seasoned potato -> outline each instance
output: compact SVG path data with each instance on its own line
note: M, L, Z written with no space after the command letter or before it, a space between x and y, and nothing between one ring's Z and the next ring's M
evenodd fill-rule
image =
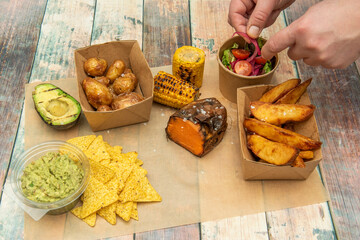
M96 77L97 76L102 76L105 72L107 67L107 63L105 59L93 57L86 60L84 64L84 69L85 71L88 75Z
M293 163L290 165L293 167L305 168L305 164L303 159L299 156L297 156Z
M113 86L114 92L119 95L119 94L128 93L132 92L136 87L137 83L137 81L129 77L119 77L114 81Z
M245 129L249 132L255 133L268 139L274 141L290 145L297 148L301 150L311 150L316 149L320 147L322 143L297 133L261 121L251 118L246 118L243 124Z
M113 109L109 106L107 105L100 105L97 109L97 111L101 112L110 111Z
M105 76L109 78L111 83L113 83L114 82L116 78L120 77L123 73L126 67L125 63L121 60L115 60L110 66Z
M299 155L302 159L307 160L312 159L314 158L314 154L313 151L300 151Z
M136 74L134 74L131 72L126 73L124 72L123 76L121 76L126 78L127 77L132 79L135 83L136 86L138 82L138 81L135 75Z
M145 99L140 95L138 93L132 92L130 93L120 95L116 98L113 100L112 105L111 104L113 110L117 110L125 108L135 104Z
M271 141L258 135L254 134L248 136L248 147L256 156L265 161L272 164L278 165L282 165L291 164L296 158L298 156L299 150L294 147L281 143Z
M100 105L110 105L113 99L113 98L108 88L104 85L92 78L87 78L83 80L82 86L87 97L88 101L93 107L97 109Z
M95 80L99 82L108 87L110 83L110 79L104 76L99 76L101 77L96 77Z
M123 73L123 74L132 73L133 73L131 69L130 68L126 68Z
M312 116L315 109L314 105L287 104L274 104L256 101L250 103L250 109L253 116L259 120L270 123L270 124L279 125L284 124L290 122L298 122L303 121L308 119Z
M301 80L299 79L290 79L276 86L265 93L259 100L259 101L273 103L283 96L298 85L300 84Z
M310 78L297 86L291 90L286 94L275 102L278 104L281 104L279 103L286 104L294 104L297 102L307 89L307 88L310 84L312 80L312 78Z

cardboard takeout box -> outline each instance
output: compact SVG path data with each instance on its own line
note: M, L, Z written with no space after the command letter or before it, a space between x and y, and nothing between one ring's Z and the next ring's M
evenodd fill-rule
M75 62L76 72L79 89L79 98L82 109L87 120L93 131L97 131L149 121L153 98L153 77L150 69L137 41L135 40L124 40L95 45L75 50ZM120 59L124 61L127 67L132 69L139 82L138 86L134 91L144 96L144 100L125 109L106 112L98 112L94 110L88 102L85 94L81 85L82 81L87 77L83 67L86 60L92 57L97 57L105 59L110 67L114 60Z
M250 102L257 100L267 91L273 87L269 85L257 85L259 86L254 86L239 88L237 90L237 96L238 118L240 141L240 152L243 175L244 179L249 180L282 179L303 180L307 178L313 171L322 159L322 155L321 148L314 151L314 159L305 162L306 167L302 168L287 166L278 166L271 164L256 161L250 150L247 147L246 131L243 126L244 119L250 116ZM306 121L294 124L294 131L298 133L316 140L319 140L319 135L315 117L313 116ZM300 104L311 104L307 93L304 94L299 101Z

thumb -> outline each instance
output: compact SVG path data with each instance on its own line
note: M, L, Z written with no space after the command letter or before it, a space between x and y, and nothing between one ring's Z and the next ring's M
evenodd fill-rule
M292 30L293 25L291 23L289 26L285 28L278 32L274 35L268 40L267 41L261 50L262 57L265 59L271 59L275 54L280 52L288 47L289 47L295 44L296 40L295 35Z
M247 33L250 37L254 39L258 37L265 26L271 13L272 13L275 7L276 2L273 0L259 0L255 6L254 10L253 11L250 16L247 26Z

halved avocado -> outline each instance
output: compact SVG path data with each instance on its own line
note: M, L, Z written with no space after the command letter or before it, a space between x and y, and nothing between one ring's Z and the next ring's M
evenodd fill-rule
M53 128L61 130L70 128L76 124L80 117L81 111L81 106L79 102L71 96L59 88L54 85L47 83L36 85L35 90L32 94L33 99L35 106L35 108L43 121Z

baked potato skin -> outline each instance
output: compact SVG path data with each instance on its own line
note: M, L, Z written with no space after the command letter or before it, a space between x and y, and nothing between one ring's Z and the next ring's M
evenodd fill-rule
M277 125L293 122L299 122L304 121L308 119L312 116L315 109L314 105L287 104L274 104L256 101L250 103L250 109L253 116L259 120L272 124Z
M135 90L137 83L136 78L135 80L129 77L119 77L114 81L113 86L114 92L118 95L125 93L129 93Z
M129 93L127 93L119 95L118 97L114 99L111 105L112 109L115 110L119 110L130 106L142 101L144 99L140 94L133 92Z
M82 85L84 91L87 97L88 101L93 107L97 109L100 105L109 105L113 102L113 98L108 88L94 79L89 77L89 78L84 79Z
M111 83L113 83L115 80L116 79L122 75L120 74L123 74L126 68L126 67L125 63L121 60L115 60L110 66L106 74L106 77L109 78Z
M105 59L93 57L86 60L84 64L84 69L86 73L90 76L96 77L97 76L103 76L107 68L107 63Z
M95 80L108 87L110 84L110 79L104 76L99 76L101 77L95 77Z
M112 108L110 106L106 105L100 105L97 109L98 112L101 112L112 111Z

